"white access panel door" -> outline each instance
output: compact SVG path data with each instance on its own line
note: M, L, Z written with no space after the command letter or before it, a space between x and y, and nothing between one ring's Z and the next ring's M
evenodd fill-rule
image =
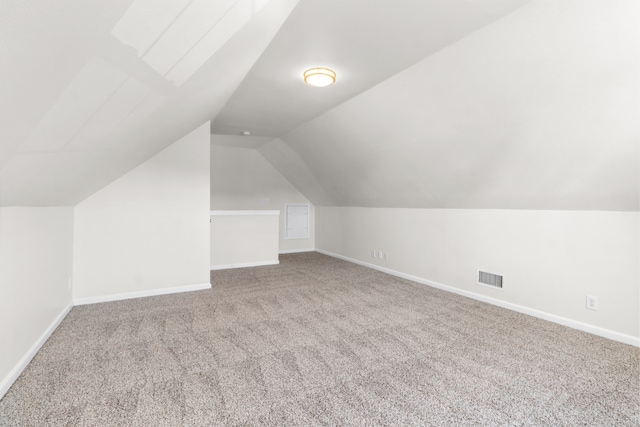
M310 218L309 212L310 208L308 204L287 204L285 214L286 227L285 238L288 239L295 239L310 238L309 216Z

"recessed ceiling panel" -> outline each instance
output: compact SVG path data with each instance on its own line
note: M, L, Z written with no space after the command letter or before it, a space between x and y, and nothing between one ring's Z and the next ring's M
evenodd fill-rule
M43 151L60 149L66 145L99 110L127 79L127 75L101 58L95 57L90 59L60 96L19 149L21 151Z
M137 51L138 56L142 57L161 36L166 29L177 19L184 10L193 0L173 0L169 1L147 0L135 0L114 27L111 33L122 43L133 48Z
M121 135L130 133L136 129L141 125L156 111L164 105L165 99L162 95L152 92L147 96L130 111L123 121L119 123L114 132Z
M128 78L123 85L122 84L71 140L65 147L65 149L78 149L85 150L102 148L101 145L115 130L140 104L150 93L149 89L133 78Z

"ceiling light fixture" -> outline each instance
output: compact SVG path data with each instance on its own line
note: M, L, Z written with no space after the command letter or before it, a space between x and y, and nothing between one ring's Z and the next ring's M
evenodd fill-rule
M331 85L335 83L336 79L336 73L332 70L325 68L321 68L317 67L306 70L303 75L305 83L309 85L319 87L323 87Z

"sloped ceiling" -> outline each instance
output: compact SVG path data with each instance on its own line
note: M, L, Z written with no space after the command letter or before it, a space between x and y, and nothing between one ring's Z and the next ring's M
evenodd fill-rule
M224 0L58 0L6 0L0 3L0 118L0 205L74 205L208 120L212 120L212 143L255 148L316 205L387 207L639 210L640 174L638 1L634 0ZM330 65L338 72L338 83L323 90L306 86L299 79L304 68ZM240 130L251 130L252 137L239 138Z
M510 13L530 0L307 0L302 0L292 13L221 112L212 122L212 133L238 135L242 130L251 129L252 135L278 137L416 63L439 50ZM304 70L317 66L334 67L339 73L337 84L323 90L299 85Z
M59 0L50 2L38 0L5 0L0 3L0 94L0 206L74 205L218 114L298 2L293 0Z
M284 85L270 112L261 110L270 103L258 98L253 110L248 102L261 84L268 89L270 55L278 59L282 53L273 46L287 46L289 56L300 54L293 42L278 39L284 34L296 33L290 28L302 2L211 126L214 133L231 133L257 125L258 134L278 137L267 143L261 142L254 147L315 204L378 207L608 210L638 210L640 206L640 161L639 12L636 0L541 0L525 4L506 1L499 4L518 6L460 37L442 37L443 43L411 52L400 71L385 70L393 75L375 77L346 60L339 46L334 61L331 49L322 50L315 64L307 51L303 55L310 65L332 65L338 73L338 82L324 92L315 89L318 98L288 97ZM316 22L314 33L332 33L332 18ZM405 7L416 7L413 3L388 2L389 15ZM425 26L438 25L440 16L420 15ZM298 115L279 107L290 99ZM256 114L270 118L265 124L256 119ZM469 11L469 3L457 2L458 6ZM348 75L340 80L343 63ZM364 47L365 57L376 52ZM298 79L299 91L308 90ZM387 34L389 29L381 25L379 31ZM305 111L304 103L315 104Z

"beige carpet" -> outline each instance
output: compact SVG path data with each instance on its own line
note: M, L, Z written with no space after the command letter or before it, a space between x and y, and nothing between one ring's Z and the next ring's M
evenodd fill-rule
M316 253L283 255L279 266L211 272L213 290L75 307L0 403L0 426L165 426L250 425L306 426L321 425L414 425L639 426L639 349L393 277Z

